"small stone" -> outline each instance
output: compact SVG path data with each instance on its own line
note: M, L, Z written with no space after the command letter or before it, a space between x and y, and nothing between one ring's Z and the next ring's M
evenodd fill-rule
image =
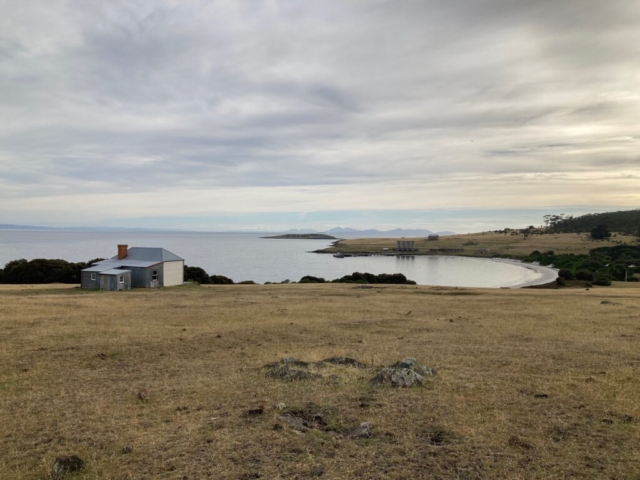
M282 402L280 402L274 405L274 407L275 409L280 410L284 410L286 408L286 404Z
M366 422L360 424L360 425L349 430L346 434L351 438L369 438L373 436L373 427L370 423Z
M534 398L547 398L550 396L546 393L536 393L532 396L534 396Z
M324 465L317 465L311 469L310 475L318 477L323 475L325 471L325 469Z
M321 378L322 376L318 374L296 369L292 369L287 365L280 366L276 366L274 367L266 373L266 377L271 378L275 378L287 381L294 381L311 380Z
M282 431L284 427L281 424L277 423L275 425L274 423L273 430L276 431Z
M71 455L69 456L61 456L57 457L52 468L52 473L55 478L59 478L71 473L77 472L84 468L84 461L76 455Z
M143 389L138 392L137 397L140 400L144 401L148 401L149 399L149 394L147 390L145 389Z
M131 446L126 446L122 448L122 454L128 454L132 453L133 449Z

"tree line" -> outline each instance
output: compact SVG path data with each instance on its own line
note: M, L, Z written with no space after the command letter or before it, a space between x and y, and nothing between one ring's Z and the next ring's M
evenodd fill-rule
M560 214L556 215L544 215L544 220L545 226L548 232L553 233L588 233L592 234L593 238L607 238L606 232L616 232L640 236L640 209L633 210L599 213L587 214L575 217L571 215Z

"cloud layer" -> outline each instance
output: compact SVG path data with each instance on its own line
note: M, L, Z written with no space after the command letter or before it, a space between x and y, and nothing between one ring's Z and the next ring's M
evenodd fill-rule
M93 223L139 218L249 213L460 208L521 208L593 205L640 206L640 10L632 0L578 0L523 2L500 0L427 1L327 0L321 2L228 0L210 1L122 1L58 0L19 2L1 1L0 29L0 218L6 223Z

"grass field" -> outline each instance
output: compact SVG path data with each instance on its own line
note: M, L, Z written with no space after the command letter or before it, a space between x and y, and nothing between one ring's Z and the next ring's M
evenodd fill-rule
M349 284L190 287L126 292L87 292L65 287L0 286L0 479L47 479L56 455L79 454L86 468L73 479L380 479L640 479L640 291L639 287L559 290L492 290L413 286L379 286L365 289ZM264 364L289 356L315 361L334 355L352 356L369 366L365 370L338 366L318 369L321 379L290 383L265 377ZM367 385L379 368L409 356L438 369L438 377L424 388L396 389ZM277 403L321 413L336 428L299 432L280 422ZM340 432L362 422L372 423L374 437L353 440ZM149 394L147 401L136 397L143 388Z
M638 237L630 235L617 234L608 241L593 241L585 234L581 235L572 233L558 234L532 235L526 238L521 235L501 234L490 232L484 232L462 235L458 235L443 237L436 241L429 241L424 238L416 238L416 254L434 254L431 249L465 249L459 253L443 253L447 255L478 256L507 255L517 258L525 257L535 250L543 252L553 250L557 254L571 253L578 254L586 254L590 250L598 247L615 245L619 242L637 245ZM341 240L336 246L325 249L325 253L381 253L383 248L390 248L389 254L394 254L393 250L396 246L396 238L361 238Z

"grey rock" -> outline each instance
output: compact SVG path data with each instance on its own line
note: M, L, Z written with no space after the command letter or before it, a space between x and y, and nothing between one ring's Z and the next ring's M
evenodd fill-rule
M76 455L71 455L69 456L61 456L57 457L53 465L52 470L52 476L57 479L62 478L66 475L72 473L77 472L83 469L84 465L84 461Z
M296 369L291 368L287 365L280 366L276 366L274 367L266 373L266 377L280 379L286 381L294 381L311 380L315 379L322 378L322 376L318 374Z
M298 431L305 432L309 430L302 419L298 417L287 415L279 416L279 420L286 424L293 429Z
M376 385L389 385L395 387L402 387L407 388L412 387L415 385L424 385L426 382L422 376L414 371L407 368L400 369L388 367L380 370L376 376L370 380L369 384Z
M373 427L370 423L366 422L359 425L348 430L347 436L351 438L371 438L373 435Z
M415 358L408 357L403 359L395 364L390 366L390 368L399 369L408 369L413 371L423 376L435 376L437 373L435 369L421 365Z

